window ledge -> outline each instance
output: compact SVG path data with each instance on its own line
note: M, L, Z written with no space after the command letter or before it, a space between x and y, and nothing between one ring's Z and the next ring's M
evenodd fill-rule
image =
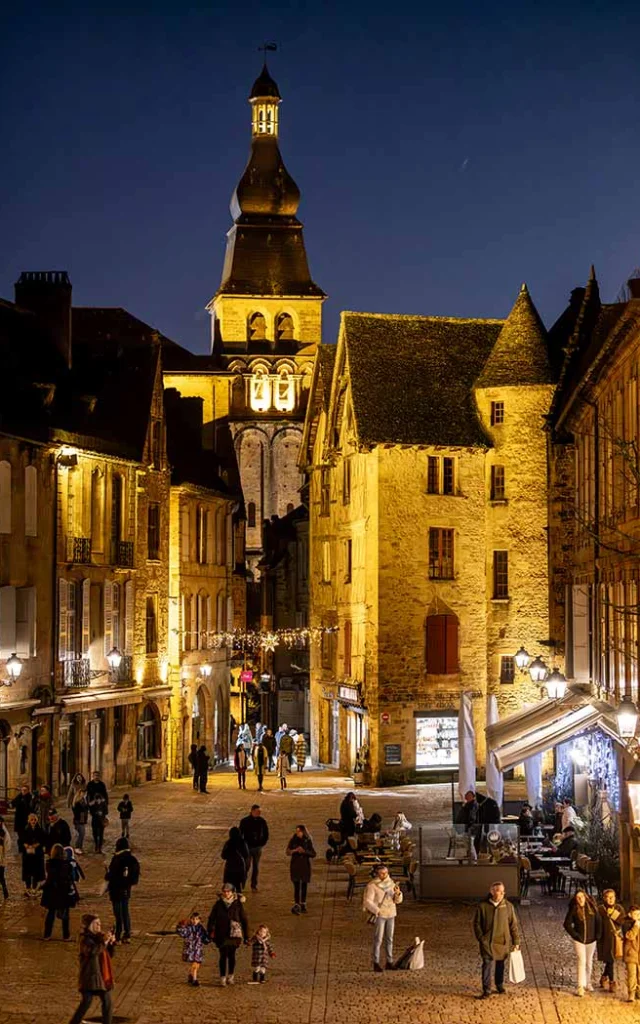
M437 497L444 498L442 497L453 498L461 498L465 496L460 492L448 493L438 492L434 492L426 490L423 492L426 496L433 497Z
M508 505L509 501L507 498L489 498L489 504L493 506Z
M495 598L495 597L491 599L491 603L499 605L507 605L510 601L510 597L500 598Z

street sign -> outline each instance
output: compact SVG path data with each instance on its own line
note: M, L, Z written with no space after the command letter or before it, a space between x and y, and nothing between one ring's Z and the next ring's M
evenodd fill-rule
M390 722L390 713L388 712L382 712L380 716L381 723L384 724L389 724Z

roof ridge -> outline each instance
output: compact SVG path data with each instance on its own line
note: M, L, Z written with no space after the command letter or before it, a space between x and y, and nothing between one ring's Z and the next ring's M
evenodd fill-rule
M397 319L411 321L446 322L457 323L505 324L505 318L458 317L450 316L439 316L423 314L378 313L347 310L343 310L340 317L350 316L369 317L373 319Z

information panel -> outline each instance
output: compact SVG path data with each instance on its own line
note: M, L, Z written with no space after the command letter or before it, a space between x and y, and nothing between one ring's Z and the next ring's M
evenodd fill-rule
M458 716L456 712L426 712L422 714L416 714L415 722L416 732L416 769L457 769L459 765L458 742Z

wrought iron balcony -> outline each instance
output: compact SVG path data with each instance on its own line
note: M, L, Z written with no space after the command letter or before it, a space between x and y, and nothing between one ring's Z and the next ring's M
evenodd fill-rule
M114 564L121 567L132 568L134 565L134 545L132 541L118 541L114 546Z
M68 556L70 561L80 564L87 564L91 563L92 553L92 543L91 538L79 537L73 537L69 539L69 552Z
M90 660L87 658L80 658L76 659L68 659L63 662L64 682L64 686L72 688L80 688L89 687L91 680L91 675Z
M114 683L123 683L132 681L133 662L132 656L128 655L122 655L120 663L117 668L109 670L110 680Z

